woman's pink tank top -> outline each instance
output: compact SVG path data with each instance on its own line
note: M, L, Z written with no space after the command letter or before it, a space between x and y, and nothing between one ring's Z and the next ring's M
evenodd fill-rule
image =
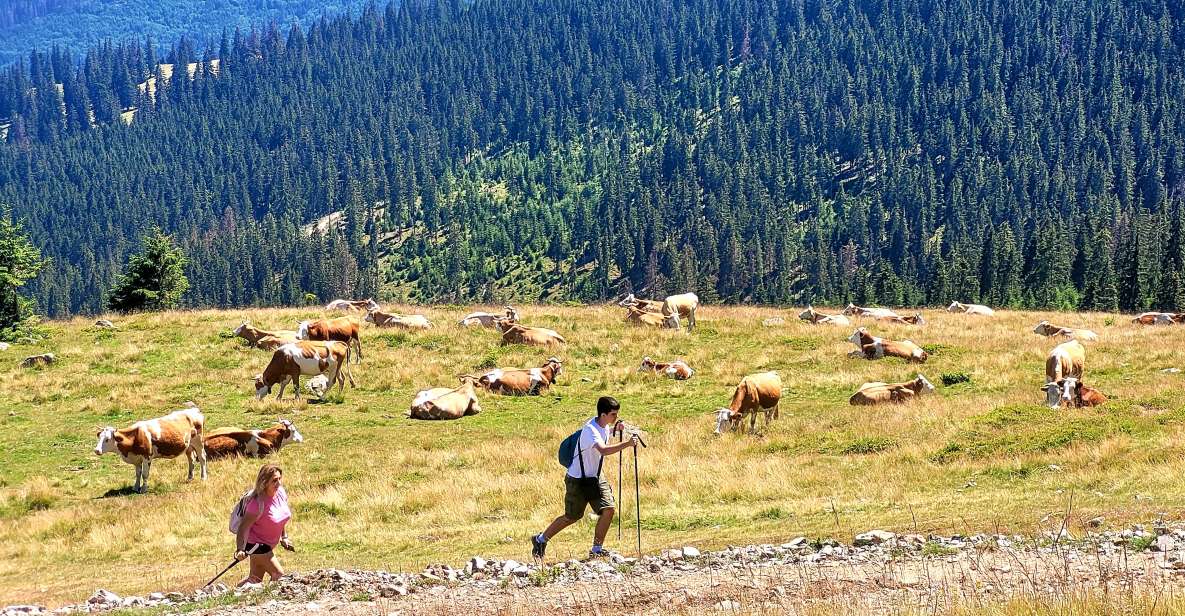
M263 513L251 526L246 540L251 543L262 543L273 547L277 545L284 533L284 528L291 517L286 491L281 485L276 491L271 498L251 498L247 504L246 513L257 513L263 506Z

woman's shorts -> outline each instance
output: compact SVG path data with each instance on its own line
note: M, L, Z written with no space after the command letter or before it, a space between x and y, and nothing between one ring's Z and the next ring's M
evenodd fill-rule
M597 478L588 478L584 480L565 475L564 516L571 520L579 520L584 516L585 508L590 505L594 513L599 515L604 508L615 508L615 503L613 493L609 484L603 477ZM593 483L592 479L597 479L596 484Z
M249 555L256 555L269 554L273 551L273 546L261 543L246 543L244 551Z

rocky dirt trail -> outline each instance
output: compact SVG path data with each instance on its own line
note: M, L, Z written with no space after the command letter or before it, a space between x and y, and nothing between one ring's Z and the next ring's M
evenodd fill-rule
M418 574L328 569L297 573L270 587L231 590L219 584L211 590L123 598L101 589L85 604L49 610L36 606L11 606L0 610L4 615L95 612L124 608L154 608L215 616L235 614L478 614L741 613L886 613L912 609L936 613L955 606L992 604L1013 597L1073 598L1087 593L1181 595L1185 590L1185 525L1162 525L1096 533L1078 541L1061 532L1038 537L987 535L939 537L872 531L857 536L850 546L833 541L813 542L801 537L780 545L753 545L703 553L690 545L637 559L616 554L604 559L535 564L474 558L462 568L434 564ZM238 595L234 604L194 610L190 603L228 595Z

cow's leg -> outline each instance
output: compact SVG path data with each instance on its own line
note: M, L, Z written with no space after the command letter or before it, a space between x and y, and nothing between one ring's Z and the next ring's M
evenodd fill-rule
M192 481L194 472L196 452L193 448L191 442L184 451L187 459L188 465L187 481Z
M286 377L280 381L279 385L280 385L278 393L276 399L281 400L289 379L291 377Z
M294 374L292 378L294 387L294 399L298 401L300 400L300 379L299 381L300 374Z
M142 481L143 471L142 463L134 465L135 473L135 479L133 487L133 491L140 494L140 488Z
M148 489L148 484L151 466L151 458L145 458L141 464L141 469L142 483L140 488L138 491L141 493L146 493Z
M362 359L362 351L360 341L360 337L354 337L353 341L357 351L357 358L356 363L360 363Z
M696 324L696 315L695 317L696 309L692 308L689 315L688 322L688 332L692 332Z
M202 435L199 431L191 442L191 446L200 465L200 476L202 480L208 479L207 458Z
M343 373L343 366L340 364L335 364L335 369L328 388L331 389L333 384L337 384L339 389L339 395L344 395L344 389L345 379Z

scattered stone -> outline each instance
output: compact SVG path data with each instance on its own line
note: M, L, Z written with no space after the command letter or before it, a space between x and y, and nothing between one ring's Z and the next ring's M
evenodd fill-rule
M717 611L737 611L741 609L741 603L731 600L723 600L714 605Z
M698 558L701 556L701 552L694 547L687 546L682 548L682 553L683 557L688 558Z
M56 361L55 355L52 353L47 353L43 354L29 356L22 360L19 365L22 368L29 368L37 366L48 366Z
M118 595L104 589L97 589L93 595L88 599L87 603L94 605L116 605L122 603L122 598Z
M1159 371L1165 373L1173 374L1180 373L1182 369L1174 367L1166 368Z
M4 342L0 342L0 352L8 350L10 347L9 343Z
M855 536L853 546L869 546L878 545L891 542L898 536L894 533L882 530L873 530Z
M1102 516L1098 516L1093 518L1092 518L1086 522L1087 527L1092 528L1100 528L1103 524L1106 519Z
M660 555L664 560L675 561L682 560L684 556L683 550L676 548L668 549L663 551Z
M474 556L469 562L466 567L466 571L470 573L482 571L487 567L487 561L483 558L479 556Z

